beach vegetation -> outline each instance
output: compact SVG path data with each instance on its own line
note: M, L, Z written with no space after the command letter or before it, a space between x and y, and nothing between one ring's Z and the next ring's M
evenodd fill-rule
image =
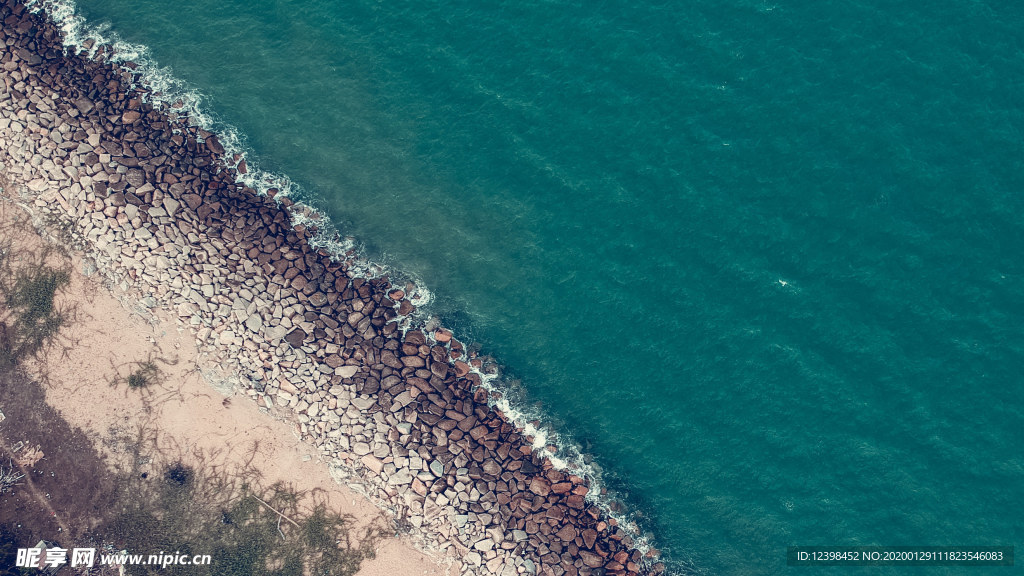
M0 494L2 494L9 491L20 484L25 475L16 468L10 459L6 467L2 464L0 464Z
M354 529L354 518L334 511L314 493L298 491L283 483L262 486L258 473L250 470L227 469L203 462L201 458L175 458L161 465L162 455L131 458L136 464L122 475L120 510L99 532L116 547L135 553L164 550L189 555L211 555L211 565L167 566L125 566L126 573L134 575L177 573L235 576L349 576L356 573L362 560L373 556L377 541L387 534L382 525L372 524L369 528Z
M137 389L141 388L145 388L157 382L161 374L159 368L151 359L138 364L136 368L130 373L126 380L128 387Z
M380 540L393 534L383 516L360 521L331 507L321 492L299 490L288 484L264 482L258 470L246 464L195 450L183 450L176 443L162 441L159 432L143 424L136 429L114 426L103 439L104 457L97 452L89 436L72 428L46 402L43 387L18 368L0 372L0 401L7 418L0 430L0 481L8 490L0 490L0 539L0 561L12 560L14 548L29 546L43 538L67 547L93 547L142 555L166 553L178 556L210 556L209 565L124 565L124 573L129 575L352 576L364 560L373 557ZM25 477L18 463L30 452L46 455L31 466L35 473ZM55 517L47 504L59 511ZM159 400L148 396L146 402Z
M47 254L26 254L14 252L10 243L0 246L0 367L9 368L25 357L36 354L47 347L71 318L71 309L57 303L57 294L70 283L70 273L66 267L58 267L47 264Z

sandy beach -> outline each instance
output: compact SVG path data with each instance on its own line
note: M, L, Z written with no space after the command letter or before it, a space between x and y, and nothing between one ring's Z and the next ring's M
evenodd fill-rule
M334 510L357 517L362 522L389 522L385 515L364 496L341 485L330 473L329 466L313 449L298 439L294 429L245 397L211 387L199 372L205 369L194 339L167 319L140 306L128 307L95 276L79 254L55 252L49 259L55 264L64 264L74 270L68 286L58 294L57 306L75 305L75 319L58 335L59 351L25 363L28 373L45 383L45 400L67 423L93 439L96 450L113 459L111 448L120 434L132 434L141 427L156 435L159 446L180 454L202 456L207 464L229 468L248 466L258 471L266 483L285 482L300 491L317 491ZM381 541L376 558L366 561L358 574L368 576L401 575L414 576L447 574L442 564L397 537ZM39 253L47 244L31 226L27 212L5 198L0 204L0 229L17 250ZM134 365L149 360L156 362L161 374L155 383L144 390L132 390L125 382ZM57 522L66 525L79 519L61 517L64 511L56 508ZM17 430L0 430L6 437L18 439ZM66 486L73 493L76 485Z

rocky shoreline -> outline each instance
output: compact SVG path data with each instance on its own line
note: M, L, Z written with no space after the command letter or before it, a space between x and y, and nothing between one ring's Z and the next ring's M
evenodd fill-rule
M98 47L94 57L64 53L61 31L41 14L33 14L23 3L7 1L0 7L3 81L0 91L0 173L5 174L4 194L22 204L54 235L82 250L114 287L150 308L164 310L194 333L210 364L234 375L233 385L260 405L294 420L298 434L341 470L359 477L369 496L399 514L402 524L429 549L443 550L471 574L617 575L656 574L665 569L655 558L646 557L621 527L590 500L588 480L556 468L532 449L533 440L492 405L481 383L481 362L444 327L406 329L404 320L416 309L407 295L415 286L394 287L386 277L361 278L351 270L357 254L341 260L309 243L317 234L315 217L295 219L291 199L259 194L238 181L248 168L236 157L228 157L216 136L193 125L176 111L152 106L130 64L110 64L104 56L110 47Z

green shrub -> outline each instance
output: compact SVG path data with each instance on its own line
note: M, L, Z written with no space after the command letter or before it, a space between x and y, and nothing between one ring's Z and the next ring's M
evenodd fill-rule
M55 301L57 294L70 282L70 273L65 269L54 268L41 263L46 257L25 260L20 266L14 268L10 246L0 248L0 303L4 304L0 312L0 367L9 367L27 356L33 355L48 346L71 317L70 310L58 307Z
M9 307L18 311L20 319L27 324L34 324L46 321L55 316L54 301L58 289L67 284L69 280L68 271L43 268L31 271L24 271L17 275L8 302Z
M137 368L128 376L127 381L128 386L132 388L144 388L156 383L160 376L160 372L155 363L151 361L146 361L139 364Z
M121 513L96 531L100 536L132 554L148 554L163 550L190 554L208 554L213 558L210 566L170 566L165 569L143 566L126 566L126 572L136 576L173 573L230 576L350 576L356 573L362 560L373 556L376 543L386 532L378 525L360 534L357 545L352 544L351 517L332 511L306 493L298 492L280 483L261 489L254 473L225 470L202 465L190 466L176 460L159 468L159 475L139 474L137 469L123 476Z

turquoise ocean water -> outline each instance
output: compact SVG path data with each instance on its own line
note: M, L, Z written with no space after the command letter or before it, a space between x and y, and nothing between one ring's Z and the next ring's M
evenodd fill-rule
M1009 2L805 1L404 2L80 0L80 14L131 42L148 46L152 58L205 97L205 109L237 129L260 167L289 176L374 258L421 278L436 296L430 309L467 339L480 342L522 382L530 403L589 453L678 571L688 567L707 574L907 573L881 569L820 570L785 568L787 544L1021 545L1024 528L1024 5ZM1006 574L1020 568L974 569L971 574Z

